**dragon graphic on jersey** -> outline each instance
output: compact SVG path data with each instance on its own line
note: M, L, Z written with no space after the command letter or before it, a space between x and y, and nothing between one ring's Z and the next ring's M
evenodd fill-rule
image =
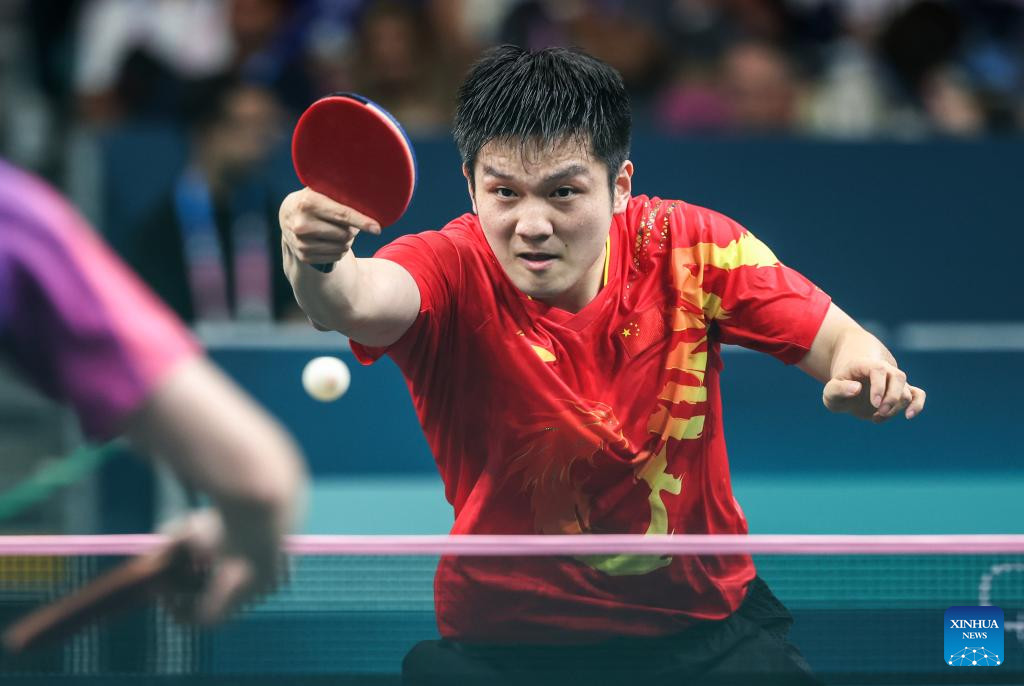
M576 466L582 463L591 464L598 453L615 447L621 449L627 445L620 423L608 405L593 401L568 401L554 416L534 421L520 433L525 437L525 446L511 457L509 476L521 474L523 490L531 492L531 503L537 532L547 534L580 534L589 530L590 498L583 490L584 476Z

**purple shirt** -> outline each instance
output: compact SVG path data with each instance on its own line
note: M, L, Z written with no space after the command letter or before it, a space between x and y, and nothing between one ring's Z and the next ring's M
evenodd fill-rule
M0 355L12 360L15 366L46 394L74 407L88 436L105 439L119 432L127 416L136 411L175 364L198 353L198 346L187 330L96 235L81 216L56 191L42 181L0 160Z

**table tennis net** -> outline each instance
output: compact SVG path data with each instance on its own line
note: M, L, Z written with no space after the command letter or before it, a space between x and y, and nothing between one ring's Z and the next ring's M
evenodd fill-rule
M93 624L61 644L21 656L0 658L0 674L47 683L60 676L145 675L168 678L213 675L335 676L356 683L397 683L403 657L416 642L439 637L434 614L434 573L441 553L449 553L456 538L460 555L501 555L511 570L524 555L579 556L566 539L603 537L487 537L490 541L515 540L518 547L473 546L475 537L298 537L292 540L288 562L291 580L271 596L242 609L231 621L211 631L179 625L158 605ZM791 612L795 620L789 636L817 673L829 683L944 683L971 670L957 671L944 654L945 613L949 607L997 606L1004 614L1001 652L985 647L1001 664L985 671L985 683L1024 683L1024 537L709 537L665 537L693 541L694 545L650 547L649 555L716 555L752 551L757 571ZM71 592L129 555L156 545L156 537L48 537L47 546L26 546L20 537L0 538L0 625L5 626L30 609ZM644 549L644 536L617 537L631 554ZM612 541L604 551L617 549Z

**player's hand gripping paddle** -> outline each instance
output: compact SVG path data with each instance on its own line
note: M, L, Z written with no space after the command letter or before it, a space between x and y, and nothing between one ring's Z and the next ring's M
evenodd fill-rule
M382 227L395 223L408 208L418 178L412 145L401 126L387 111L365 97L350 93L338 93L317 100L300 117L292 138L292 161L299 179L306 186L377 221ZM312 265L322 272L329 272L334 265Z
M198 567L192 553L184 542L179 542L154 552L137 557L119 565L73 593L33 611L10 626L2 635L3 647L8 654L18 654L71 635L81 628L99 619L130 609L144 606L154 601L160 594L178 592L198 592L205 582L206 574Z

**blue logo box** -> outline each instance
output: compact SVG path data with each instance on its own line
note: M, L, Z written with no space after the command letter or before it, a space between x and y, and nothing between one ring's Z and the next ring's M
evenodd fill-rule
M1004 614L1001 608L991 606L955 606L947 609L944 616L944 660L949 667L992 667L1001 665L1004 658Z

